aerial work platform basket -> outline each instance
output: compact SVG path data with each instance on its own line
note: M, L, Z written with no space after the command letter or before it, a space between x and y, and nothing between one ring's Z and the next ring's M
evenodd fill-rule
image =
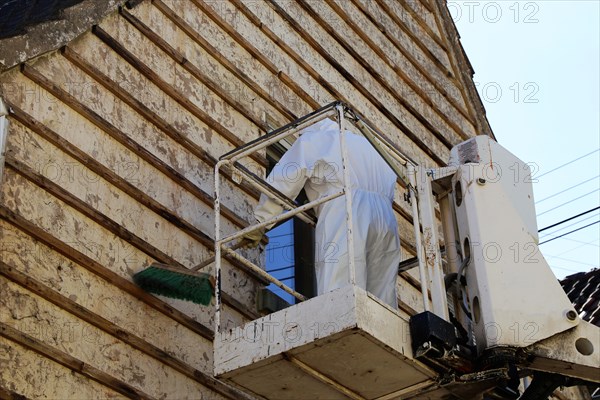
M336 102L224 155L215 168L215 224L216 240L215 253L217 283L221 276L221 256L227 254L252 271L296 298L297 304L237 327L222 327L220 285L216 288L215 374L255 394L271 399L297 399L300 393L305 398L327 398L381 399L393 398L424 389L434 384L437 373L415 359L412 352L408 320L398 312L355 285L354 256L349 254L350 281L348 286L309 299L270 275L261 268L225 245L253 230L296 216L311 224L315 221L306 211L334 198L345 196L349 249L353 252L352 215L352 197L347 195L349 178L345 163L348 158L343 132L352 124L352 130L363 134L408 188L415 187L406 182L407 170L414 166L406 156L344 104ZM239 160L324 119L335 118L339 126L345 189L299 207L241 164ZM222 169L234 170L258 190L279 202L288 211L270 220L252 226L224 237L221 236L220 211L220 174ZM429 309L428 290L423 286L424 308ZM418 222L418 210L413 200L413 212ZM422 263L422 278L425 282L424 267ZM420 229L417 221L415 228L416 232Z
M484 251L489 248L509 251L516 244L538 251L535 212L531 182L510 180L501 170L519 167L529 172L528 166L489 137L479 136L456 145L451 151L449 167L429 168L419 166L347 105L337 101L222 156L215 167L215 301L214 374L249 393L269 399L466 399L479 398L483 392L493 390L497 398L516 398L519 376L535 376L527 398L536 398L538 387L550 378L555 386L584 382L600 382L600 329L580 319L542 255L525 259L493 259ZM352 201L345 131L363 135L396 174L405 191L412 216L416 260L410 265L417 266L423 313L406 316L356 285ZM349 280L346 286L309 299L226 245L257 229L265 228L294 216L312 225L316 219L307 211L342 195L345 201ZM239 161L326 118L333 118L338 122L343 178L341 190L302 205L296 204ZM238 326L222 322L221 274L223 256L297 299L295 304ZM247 183L282 206L285 213L238 231L227 231L221 225L221 171ZM441 233L446 244L442 261Z

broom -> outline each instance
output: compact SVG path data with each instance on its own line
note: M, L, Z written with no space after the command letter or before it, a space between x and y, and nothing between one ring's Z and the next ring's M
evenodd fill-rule
M191 301L197 304L206 305L210 304L212 297L215 283L213 276L207 273L198 272L215 261L214 255L201 263L190 269L187 269L156 262L152 263L149 267L133 275L133 280L139 287L148 292L176 299ZM240 241L230 249L235 250L243 246L244 241Z

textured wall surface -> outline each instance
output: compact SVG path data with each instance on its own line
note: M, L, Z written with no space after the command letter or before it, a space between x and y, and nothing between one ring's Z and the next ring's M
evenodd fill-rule
M0 205L0 343L2 358L0 393L24 395L28 398L242 398L246 396L212 376L212 344L213 308L147 295L133 284L130 277L153 261L191 267L209 256L213 238L212 170L218 156L267 132L267 119L280 126L337 99L347 102L419 164L443 166L452 145L489 129L444 2L433 0L230 0L159 0L142 2L131 9L115 10L116 1L106 2L96 17L113 10L91 31L96 18L73 20L77 28L59 40L49 39L41 51L24 51L35 46L22 35L10 39L14 48L2 47L0 58L8 68L0 77L1 96L10 108L10 126ZM225 326L233 326L255 318L255 293L263 284L232 261L225 264L224 278ZM224 187L225 229L231 231L245 227L259 195L252 189L227 177ZM418 276L412 271L398 276L400 311L409 315L421 309ZM414 257L411 214L399 188L394 206L402 235L404 259ZM267 164L263 153L248 161L260 173Z

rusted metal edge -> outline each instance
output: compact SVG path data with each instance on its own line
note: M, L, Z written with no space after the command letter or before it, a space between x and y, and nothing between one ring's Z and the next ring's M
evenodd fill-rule
M457 104L452 97L437 96L429 94L416 84L411 77L395 64L383 50L380 46L375 43L357 24L339 4L333 0L326 0L327 4L335 11L368 46L371 50L377 54L400 78L404 82L420 97L424 107L428 107L453 129L460 138L465 139L469 138L458 124L452 120L450 115L437 106L438 101L446 101L453 109L450 114L454 114L454 110L460 114L470 123L470 119ZM381 84L386 86L391 95L403 104L408 103L404 106L420 120L424 120L428 123L425 117L420 114L417 110L399 95L381 75L377 73L376 78L381 81ZM357 53L357 51L351 46L336 32L336 39L346 48L348 47L352 52ZM362 57L358 56L357 59L362 64L370 64ZM428 76L421 73L427 81L433 84ZM444 130L439 133L443 136ZM407 58L409 63L412 61Z
M0 321L0 336L4 337L49 359L65 367L102 385L112 389L125 396L132 399L154 399L151 396L110 375L55 348L49 346L35 338L12 327Z
M74 97L63 89L59 87L32 67L27 65L23 64L21 68L23 74L49 92L75 111L81 115L115 140L152 166L162 172L176 183L184 188L197 198L211 207L213 198L197 186L181 173L171 166L163 161L141 145L122 132L98 114L80 102ZM247 226L247 222L235 214L232 210L225 208L223 214L229 220L240 227Z
M204 372L196 369L168 353L164 350L148 342L68 298L60 294L38 281L18 271L0 260L0 274L13 282L34 293L42 298L121 341L179 372L191 379L232 399L247 398L244 394Z

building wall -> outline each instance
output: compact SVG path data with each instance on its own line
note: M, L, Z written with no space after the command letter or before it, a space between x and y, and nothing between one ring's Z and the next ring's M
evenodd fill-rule
M443 166L452 145L489 129L474 92L468 68L444 3L436 0L216 1L154 0L110 14L99 25L58 50L0 74L1 96L10 108L10 125L0 205L1 254L0 259L0 344L3 356L0 371L0 393L36 398L243 398L243 394L212 377L213 308L145 294L132 283L131 276L154 260L190 267L209 257L213 238L212 171L216 159L223 153L265 133L268 120L280 126L337 99L348 103L420 165ZM228 261L223 276L226 327L256 318L254 295L262 282ZM225 184L225 228L231 231L245 227L258 197L257 192L228 178ZM417 274L411 270L398 276L400 309L406 314L422 310ZM394 206L402 236L404 260L415 256L410 209L399 185ZM259 173L267 164L263 153L248 162Z

